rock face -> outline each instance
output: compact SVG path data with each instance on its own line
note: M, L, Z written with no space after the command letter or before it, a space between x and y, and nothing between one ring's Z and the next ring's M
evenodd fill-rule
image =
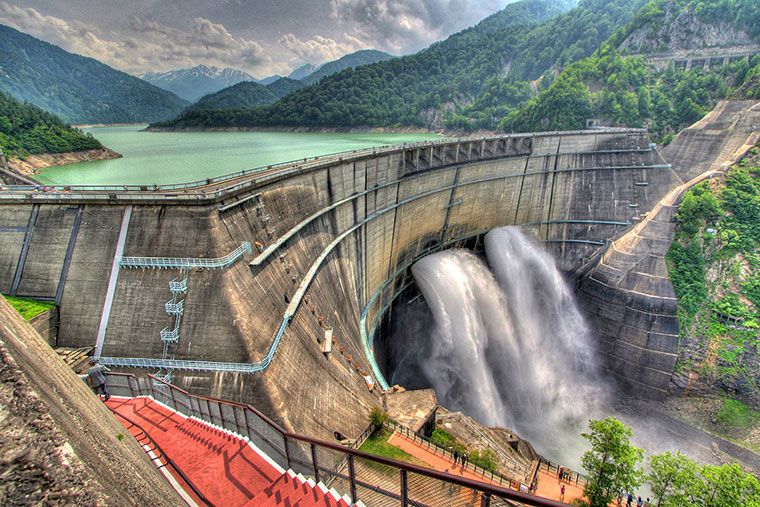
M756 43L746 32L738 29L732 23L706 24L693 14L688 12L679 12L671 3L665 6L664 16L659 23L648 23L632 32L623 42L619 48L630 53L673 52L677 51L701 49L716 46L729 46Z
M0 505L180 505L182 501L131 435L111 414L109 410L4 299L0 299L0 385Z
M10 158L7 163L10 169L27 176L37 174L39 169L53 166L57 166L81 162L106 159L121 158L122 155L108 148L87 150L72 152L49 154L41 154L29 155L23 160L16 158Z

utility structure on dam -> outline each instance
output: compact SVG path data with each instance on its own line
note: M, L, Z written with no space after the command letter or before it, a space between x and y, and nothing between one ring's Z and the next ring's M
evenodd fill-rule
M338 433L352 437L361 432L385 382L372 354L374 331L397 295L412 282L409 268L416 259L444 248L478 244L483 234L499 225L525 225L576 282L604 363L625 389L643 397L664 397L677 355L678 332L675 301L662 254L626 257L635 271L636 285L599 275L601 265L611 257L610 244L648 221L646 213L682 181L641 129L606 129L572 132L551 132L433 142L354 152L263 168L189 184L155 187L57 187L54 192L35 192L29 187L9 187L0 193L0 289L3 293L58 301L61 315L57 346L93 346L104 363L125 369L138 368L171 376L171 382L191 392L251 403L290 430L325 438ZM627 271L607 264L617 274Z

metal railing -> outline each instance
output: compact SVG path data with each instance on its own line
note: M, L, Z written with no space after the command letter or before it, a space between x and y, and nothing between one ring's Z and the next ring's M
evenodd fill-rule
M160 335L162 341L165 342L177 343L179 339L179 329L180 328L176 327L170 330L168 326L161 330Z
M348 495L353 503L361 501L368 505L394 505L419 507L436 506L473 507L506 506L518 502L529 506L560 507L566 504L488 483L476 481L431 469L367 453L336 444L288 432L251 406L193 395L151 375L139 377L129 374L108 374L107 379L112 395L129 397L148 396L187 416L194 417L247 438L281 467L312 478L317 482L328 483L342 495Z
M174 294L186 293L187 291L188 274L186 274L184 279L180 281L177 281L176 278L169 282L170 291Z
M503 451L499 445L498 445L475 424L469 418L464 416L460 413L450 413L452 414L440 415L437 417L440 419L452 419L457 418L468 426L473 432L477 434L479 439L486 442L489 448L495 452L503 462L507 463L512 472L516 474L522 474L526 479L530 474L530 467L518 462Z
M124 256L119 261L120 267L133 268L164 269L222 269L232 264L239 258L247 253L251 254L251 247L250 242L242 242L240 246L225 256L218 258L184 258L162 257L130 257Z
M167 314L172 315L183 315L184 307L184 299L177 302L173 299L165 303L165 309Z
M388 427L395 430L408 439L423 446L435 454L439 454L446 459L453 462L454 458L453 451L435 442L429 438L419 434L408 428L394 421L387 421ZM493 483L497 482L501 485L515 490L527 489L528 485L523 481L510 477L492 469L485 468L469 461L465 466L469 470L474 473ZM526 477L528 472L526 469Z
M543 458L539 458L539 465L536 471L536 475L540 470L546 470L548 473L556 475L561 480L577 484L578 485L585 485L587 482L587 477L566 467L551 462ZM562 477L560 477L560 470L562 473Z
M36 199L53 200L116 200L137 201L141 200L170 202L175 201L202 201L220 198L227 194L302 170L311 170L333 162L335 160L341 161L364 157L370 155L386 154L424 147L431 148L452 144L470 144L509 139L544 137L569 136L582 134L597 135L601 133L620 134L647 134L647 129L604 128L591 131L587 130L522 133L459 139L447 139L378 147L373 147L299 159L240 171L207 179L176 184L158 185L50 185L42 187L38 185L8 185L6 191L0 193L0 200ZM207 192L188 193L187 190L247 176L254 178L219 189ZM46 192L39 192L40 188L48 189Z

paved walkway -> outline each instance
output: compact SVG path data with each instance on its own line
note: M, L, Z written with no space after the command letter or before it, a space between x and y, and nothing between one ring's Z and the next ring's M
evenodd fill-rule
M578 485L573 482L564 481L560 482L556 474L541 470L538 475L538 484L536 492L537 496L539 496L569 503L578 498L582 498L583 489L583 485ZM560 499L561 493L561 486L565 484L565 494L564 499Z
M499 484L499 481L492 481L476 473L469 469L464 469L459 464L454 466L453 461L432 451L418 442L409 439L395 431L388 441L388 443L408 453L426 464L432 468L442 471L447 470L451 474L469 479L492 484L504 487L509 487L509 485Z
M492 481L480 475L473 473L470 469L464 470L460 465L454 466L451 460L432 451L420 443L407 438L396 431L387 442L410 454L434 469L441 470L448 470L451 474L504 487L510 487L496 481ZM565 480L561 482L555 474L543 470L539 472L536 496L569 503L575 499L582 497L583 486ZM562 483L566 486L564 499L560 500Z

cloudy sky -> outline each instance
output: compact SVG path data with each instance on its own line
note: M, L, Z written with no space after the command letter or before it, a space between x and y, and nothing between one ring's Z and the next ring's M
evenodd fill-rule
M93 57L113 67L133 74L186 68L201 64L242 69L259 79L274 74L286 75L305 62L320 64L360 49L377 49L396 55L410 54L477 22L515 0L18 0L0 0L0 22L79 54Z

